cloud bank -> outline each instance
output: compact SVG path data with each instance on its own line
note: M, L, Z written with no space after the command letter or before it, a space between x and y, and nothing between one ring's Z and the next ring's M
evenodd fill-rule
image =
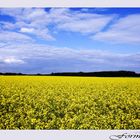
M130 53L117 53L103 49L94 49L94 42L97 41L101 43L113 44L122 44L126 45L126 50L128 45L139 46L140 42L140 14L132 14L121 16L118 14L112 14L96 13L97 9L93 12L89 12L92 10L86 9L73 10L66 8L52 8L48 9L38 8L25 8L7 9L1 8L0 11L0 71L7 72L39 73L63 72L64 71L90 71L113 70L131 70L139 72L140 68L140 52ZM61 46L57 46L57 41L59 41L56 35L61 33L61 35L65 41L65 37L62 32L70 33L74 35L76 33L87 38L93 42L93 48L87 50L86 46L80 49L79 46L75 47ZM48 41L49 42L56 42L55 45L49 45ZM75 40L70 40L70 42L76 40L76 37ZM105 11L108 9L102 9ZM78 40L79 42L82 40Z
M0 66L2 71L6 71L10 70L10 71L14 72L35 73L49 73L54 72L75 71L101 71L103 67L104 69L105 70L118 70L123 69L130 70L134 70L138 71L140 67L139 65L140 63L140 54L125 54L113 53L105 51L97 50L76 49L64 48L59 48L51 46L42 46L34 44L25 44L25 46L16 46L10 45L3 48L1 48L0 62Z

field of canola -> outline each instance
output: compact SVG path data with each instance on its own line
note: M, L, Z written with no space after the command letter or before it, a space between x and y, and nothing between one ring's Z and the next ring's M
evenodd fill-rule
M71 77L31 76L0 76L0 129L140 129L140 78L106 78L84 77Z

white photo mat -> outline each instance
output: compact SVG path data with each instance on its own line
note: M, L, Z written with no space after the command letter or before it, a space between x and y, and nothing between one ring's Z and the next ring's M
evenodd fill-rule
M0 0L0 7L139 7L140 5L140 0Z
M139 140L140 138L140 130L24 130L0 130L0 140ZM0 8L7 7L56 7L105 7L140 7L140 0L0 0Z

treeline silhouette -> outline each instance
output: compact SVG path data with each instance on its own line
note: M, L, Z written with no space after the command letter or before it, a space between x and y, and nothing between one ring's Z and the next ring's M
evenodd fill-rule
M15 75L21 75L25 76L23 75L36 76L83 76L87 77L85 76L90 77L140 77L140 73L138 73L131 71L125 71L121 70L123 71L108 71L92 72L63 72L59 73L43 74L38 73L36 74L30 74L16 73L12 73L8 72L4 73L0 73L0 75L10 75L8 76L12 75L10 76Z
M102 71L98 72L72 72L58 73L53 73L50 75L59 76L86 76L90 77L94 76L101 77L140 77L140 74L136 73L132 71Z

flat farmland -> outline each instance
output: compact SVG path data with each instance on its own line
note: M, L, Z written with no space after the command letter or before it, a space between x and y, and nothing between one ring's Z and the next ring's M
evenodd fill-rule
M109 78L87 77L71 77L39 76L0 76L0 129L140 129L140 78Z

